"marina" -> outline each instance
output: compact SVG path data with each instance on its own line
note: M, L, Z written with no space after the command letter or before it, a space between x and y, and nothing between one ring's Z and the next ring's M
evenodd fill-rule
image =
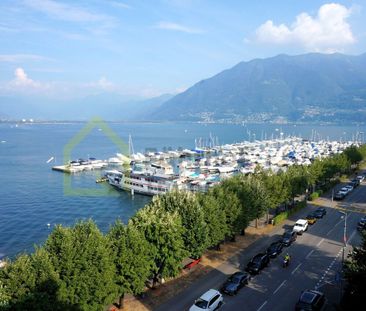
M237 174L252 174L257 167L275 172L283 170L292 165L309 165L317 158L321 159L341 152L351 145L360 145L354 141L311 141L297 137L290 137L251 142L247 141L239 143L192 149L174 150L163 152L133 153L128 157L117 154L115 158L110 158L109 160L96 162L97 166L81 162L71 163L68 167L70 172L85 170L84 166L93 167L88 169L104 168L112 163L120 166L113 169L105 171L105 179L108 183L116 188L139 194L152 195L163 194L173 190L200 191L204 192L224 179Z
M126 222L141 208L151 201L151 195L131 195L131 190L123 190L106 182L96 183L109 170L124 171L121 151L96 127L85 140L71 151L70 158L74 160L81 159L88 159L89 155L109 162L107 167L102 169L85 170L69 174L60 173L50 169L54 166L64 165L64 148L73 136L83 128L84 123L61 124L36 124L21 124L17 127L12 124L0 124L2 139L8 142L1 145L0 164L4 181L0 190L2 199L0 225L1 236L0 243L0 259L14 256L21 251L32 251L35 245L43 242L56 224L70 226L80 219L94 219L105 233L117 217ZM298 138L300 144L309 145L306 138L317 146L321 140L327 143L333 141L359 143L353 139L355 132L366 132L365 126L335 126L250 124L246 125L222 124L169 123L120 123L111 125L116 134L125 140L128 148L128 132L133 134L134 154L167 159L163 160L152 159L147 162L135 162L135 169L141 170L138 166L163 161L170 163L174 172L187 180L184 185L195 191L207 190L209 185L223 179L225 175L247 173L253 170L256 164L250 165L250 157L255 162L257 157L265 165L266 161L255 155L266 146L264 141L269 141L268 146L277 140L287 140L289 136ZM245 145L245 153L236 160L238 171L219 174L217 167L227 154L215 154L215 151L235 149L236 145ZM105 193L99 196L69 195L65 192L65 179L70 180L72 189L102 189ZM219 134L220 142L209 140L210 133ZM254 132L257 138L272 138L258 141L254 138ZM208 139L197 139L197 137L208 137ZM321 147L317 156L321 156ZM127 147L125 155L129 155ZM202 154L202 150L210 151Z

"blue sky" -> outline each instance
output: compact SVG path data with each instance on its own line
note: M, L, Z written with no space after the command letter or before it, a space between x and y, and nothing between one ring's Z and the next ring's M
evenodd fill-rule
M366 0L333 2L312 0L260 1L178 0L153 0L149 1L117 0L60 1L52 0L0 0L0 97L17 94L64 98L81 97L104 92L110 92L127 96L150 97L166 93L178 93L202 79L207 78L242 61L273 56L282 53L293 55L311 52L358 54L366 52Z

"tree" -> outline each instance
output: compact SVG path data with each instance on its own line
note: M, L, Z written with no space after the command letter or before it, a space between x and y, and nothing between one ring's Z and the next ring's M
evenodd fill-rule
M363 157L362 154L359 149L355 146L351 146L347 148L346 148L343 153L347 158L350 162L351 164L355 164L361 161L362 161Z
M119 300L120 307L122 307L124 294L129 293L136 295L142 293L145 287L145 283L148 279L152 265L148 242L146 240L143 234L138 231L133 225L124 225L119 219L110 229L107 235L109 240L113 256L116 272L114 276L114 281L118 289L120 299Z
M118 293L114 282L115 268L108 241L99 230L94 222L90 220L88 221L80 222L71 228L65 228L60 225L55 228L49 236L45 243L45 248L49 254L54 267L59 276L59 285L58 296L61 302L71 305L76 305L82 310L99 310L104 306L112 302Z
M352 252L349 256L349 260L346 261L345 268L345 277L348 284L346 288L342 303L344 310L357 310L364 302L364 297L366 290L366 230L362 230L362 242L360 247L355 247Z
M9 262L0 274L0 282L3 283L3 294L8 300L7 305L10 310L64 310L64 306L58 305L57 299L58 284L59 280L51 261L48 253L42 248L36 248L36 252L30 255L26 254L18 256L14 262Z
M204 217L204 212L197 199L196 194L186 191L173 191L161 196L157 196L153 198L155 204L160 207L169 212L177 211L181 217L182 225L184 229L182 236L183 238L185 247L190 257L199 258L207 247L207 236L208 232Z
M182 260L187 256L187 252L184 247L183 235L184 229L182 225L181 218L177 211L173 212L168 212L164 209L160 207L157 200L154 200L143 208L139 210L133 218L129 220L129 225L134 226L136 229L144 234L145 238L149 243L150 253L153 263L151 270L153 281L153 287L159 278L174 277L181 271L182 265Z
M219 185L213 188L211 195L213 195L219 204L220 208L224 210L226 218L226 222L228 230L227 234L234 239L236 234L243 228L243 224L241 216L243 215L242 212L240 202L237 195L228 187L224 183L221 185Z
M207 247L211 247L216 246L219 248L219 244L224 240L229 231L228 226L225 220L226 216L225 211L221 207L219 203L214 196L210 190L207 194L199 193L198 198L199 203L204 213L204 217L207 229Z

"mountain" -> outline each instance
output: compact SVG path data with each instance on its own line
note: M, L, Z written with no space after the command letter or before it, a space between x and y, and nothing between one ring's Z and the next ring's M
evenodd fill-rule
M257 59L247 62L243 62L210 78L199 82L190 88L167 101L151 114L151 118L157 120L211 120L268 121L350 121L364 121L366 116L366 53L358 56L351 56L339 54L322 54L313 53L297 56L279 55L275 57L264 59Z
M110 121L123 121L144 120L164 102L173 97L173 95L165 94L154 98L144 99L133 97L128 97L113 93L102 93L81 98L67 100L46 98L39 96L0 96L0 119L17 119L30 118L38 120L87 120L93 117L97 116Z

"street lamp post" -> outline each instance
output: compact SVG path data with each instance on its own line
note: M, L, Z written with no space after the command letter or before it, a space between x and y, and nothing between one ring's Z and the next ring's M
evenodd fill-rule
M344 218L344 222L343 239L343 243L342 256L341 269L340 282L341 288L340 297L340 301L341 303L343 292L343 272L345 256L345 250L347 246L347 238L346 234L347 226L347 214L346 212L338 211L343 214L342 218Z

